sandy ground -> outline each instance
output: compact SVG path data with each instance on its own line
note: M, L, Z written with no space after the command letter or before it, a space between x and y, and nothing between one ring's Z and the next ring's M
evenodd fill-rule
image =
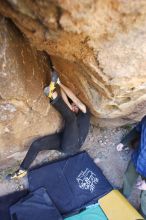
M91 126L89 134L81 150L86 150L94 160L97 165L102 169L105 175L115 188L121 188L122 186L123 175L128 163L130 159L131 153L130 151L118 152L117 153L116 146L120 141L122 137L127 133L128 129L129 128L103 129ZM18 181L14 180L9 182L4 179L5 175L17 169L20 162L19 160L14 166L8 168L0 171L0 196L17 190L21 190L27 188L28 184L27 182L27 178L24 178ZM44 152L39 154L32 166L38 164L46 162L57 158L63 156L56 151ZM132 195L129 199L132 204L137 208L139 204L139 197L140 191L134 188ZM22 157L23 158L26 152L23 152Z

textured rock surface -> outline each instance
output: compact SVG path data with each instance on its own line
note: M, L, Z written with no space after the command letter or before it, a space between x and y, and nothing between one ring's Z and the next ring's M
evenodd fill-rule
M60 73L61 78L90 108L92 112L100 120L95 120L102 125L120 125L139 120L145 114L146 110L145 104L146 98L146 34L146 0L140 0L80 0L59 0L54 1L40 0L36 1L28 0L0 0L1 5L0 12L4 15L11 18L15 23L28 38L39 50L43 50L52 55L56 67Z
M58 129L60 120L57 112L52 108L48 104L48 100L44 97L43 92L43 88L45 84L48 80L49 70L47 63L47 59L43 52L37 52L34 48L30 46L28 42L17 29L12 22L1 17L0 18L0 159L1 161L5 159L12 154L17 151L23 150L25 146L29 145L33 139L39 136L46 134L55 132ZM56 120L52 120L55 116Z

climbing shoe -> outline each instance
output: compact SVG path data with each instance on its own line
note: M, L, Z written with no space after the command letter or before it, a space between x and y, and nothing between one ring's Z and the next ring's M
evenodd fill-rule
M19 170L15 172L15 173L7 175L6 178L6 180L19 179L27 175L27 171L25 170Z
M55 69L52 71L51 72L51 82L55 84L56 86L56 84L60 84L60 80L57 72Z
M50 85L44 88L44 94L50 98L51 99L52 99L52 95L54 91L56 88L56 84L60 84L60 81L57 73L54 69L51 73L51 80Z

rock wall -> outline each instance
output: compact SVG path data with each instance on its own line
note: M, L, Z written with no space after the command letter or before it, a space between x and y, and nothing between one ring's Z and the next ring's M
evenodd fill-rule
M55 132L59 129L60 123L60 119L58 113L48 104L48 100L44 97L43 90L44 85L48 82L49 70L47 59L47 56L43 52L39 52L29 44L28 40L19 31L12 22L0 16L0 161L18 151L22 151L27 146L36 138L46 134ZM55 120L51 119L55 118Z
M61 80L75 92L88 106L95 117L93 122L101 125L99 126L121 125L139 120L146 112L146 44L146 0L140 0L79 0L53 0L36 0L0 0L0 13L7 17L10 17L13 21L26 36L33 45L39 50L43 50L52 55L53 60L57 69L60 73Z

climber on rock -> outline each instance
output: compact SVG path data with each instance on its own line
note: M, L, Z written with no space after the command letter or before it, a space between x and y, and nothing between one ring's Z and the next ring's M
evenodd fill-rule
M63 130L58 133L53 134L44 136L39 138L32 143L25 157L18 170L14 173L7 176L7 179L17 179L25 176L26 175L31 164L34 160L39 152L45 150L57 150L65 153L68 155L72 155L79 151L84 142L89 130L90 120L90 114L86 107L75 95L72 91L60 82L59 78L57 73L53 67L51 71L51 82L49 86L45 87L44 91L45 95L49 98L49 102L53 105L58 112L60 112L64 120L64 126ZM60 89L61 97L56 90L57 84Z
M125 196L128 197L130 196L132 189L132 188L138 177L139 176L141 176L141 180L138 181L136 185L139 190L141 190L140 201L141 205L140 207L140 211L145 218L146 220L146 115L138 124L138 125L131 130L122 140L120 144L117 145L117 151L121 151L127 147L132 147L134 150L131 160L124 175L124 182L122 191Z

